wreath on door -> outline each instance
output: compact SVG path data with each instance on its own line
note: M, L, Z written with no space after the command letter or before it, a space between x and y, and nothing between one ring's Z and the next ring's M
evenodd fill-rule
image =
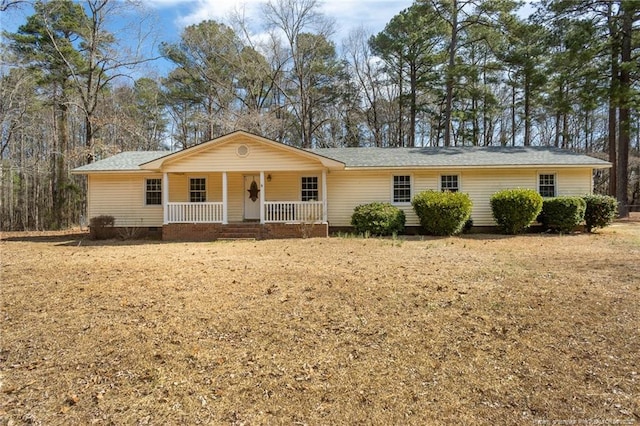
M254 202L258 199L258 195L260 191L257 184L255 180L253 180L248 190L249 194L249 198Z

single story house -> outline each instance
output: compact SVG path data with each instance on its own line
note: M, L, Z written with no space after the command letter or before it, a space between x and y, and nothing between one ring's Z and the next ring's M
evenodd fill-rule
M583 195L593 191L593 170L611 167L610 163L585 155L548 147L440 147L408 148L335 148L303 150L242 131L238 131L180 151L126 152L74 169L72 173L88 175L87 218L106 215L115 217L114 229L131 228L157 234L166 240L211 240L236 237L277 238L308 236L327 236L330 230L348 228L354 207L371 202L389 202L405 210L408 229L417 228L420 223L409 202L416 193L425 190L462 191L469 194L473 202L472 220L475 226L494 226L489 199L498 190L517 187L537 189L544 197L560 195Z

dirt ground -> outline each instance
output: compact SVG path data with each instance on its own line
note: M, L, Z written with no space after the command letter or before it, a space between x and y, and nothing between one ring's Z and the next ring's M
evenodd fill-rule
M628 221L593 234L501 236L481 234L451 238L381 239L341 238L269 241L234 241L203 243L166 243L154 241L91 241L79 233L2 233L0 291L0 425L38 424L100 425L231 424L235 425L452 424L640 424L640 223Z

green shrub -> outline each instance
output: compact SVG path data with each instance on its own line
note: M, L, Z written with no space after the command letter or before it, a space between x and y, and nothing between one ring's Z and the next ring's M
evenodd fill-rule
M567 196L562 196L558 197L544 199L542 211L538 219L547 229L552 229L564 233L572 232L584 219L586 204L585 200L581 197Z
M355 208L351 220L351 224L355 229L358 234L365 234L382 236L403 233L406 219L404 211L389 203L374 202L368 204L360 205Z
M435 235L452 235L461 232L470 217L472 208L472 203L468 195L460 192L440 192L429 190L417 194L412 200L412 205L414 210L419 218L421 226L428 234Z
M498 191L492 195L490 202L493 216L495 221L502 231L508 234L516 234L524 231L533 222L540 212L542 208L543 200L539 193L534 190L517 188Z
M596 228L602 228L610 225L616 217L618 206L616 198L604 195L587 195L582 198L586 201L585 218L585 228L587 232L591 232Z

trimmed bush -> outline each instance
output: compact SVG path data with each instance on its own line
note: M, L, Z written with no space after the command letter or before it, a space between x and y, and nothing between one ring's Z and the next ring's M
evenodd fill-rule
M573 231L584 219L586 204L585 200L581 197L569 196L562 196L558 197L544 199L542 211L538 219L547 229L551 229L563 233L567 233Z
M542 208L543 200L539 193L534 190L517 188L498 191L492 195L490 202L493 216L495 221L502 231L508 234L515 234L524 232L536 218L539 214Z
M596 228L603 228L610 225L617 216L618 206L616 198L604 195L587 195L583 197L586 203L585 216L584 214L585 224L585 229L587 232L591 232Z
M359 234L367 234L382 236L403 233L406 219L404 211L389 203L374 202L368 204L360 205L355 208L351 220L351 224Z
M472 208L472 203L468 194L457 192L440 192L429 190L417 194L412 200L412 205L414 210L419 218L421 226L428 234L435 235L449 236L461 232L470 217Z
M112 216L106 215L102 215L100 216L92 217L90 220L90 235L92 239L104 239L113 238L113 227L116 219Z

